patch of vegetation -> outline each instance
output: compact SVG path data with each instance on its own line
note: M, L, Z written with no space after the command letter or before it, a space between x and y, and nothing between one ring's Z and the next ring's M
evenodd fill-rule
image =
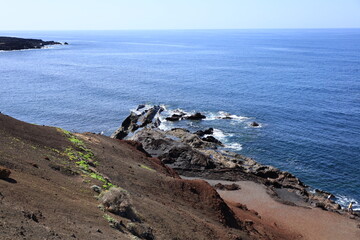
M155 171L155 170L145 165L141 164L140 167L151 171Z
M99 173L90 168L98 166L98 162L94 160L94 155L92 151L88 148L86 146L82 140L78 139L75 135L68 131L63 129L57 128L58 131L62 132L67 139L71 142L72 146L66 148L64 153L70 161L75 161L75 163L81 170L85 176L101 181L103 183L102 187L105 189L109 189L116 186L109 181L109 180Z

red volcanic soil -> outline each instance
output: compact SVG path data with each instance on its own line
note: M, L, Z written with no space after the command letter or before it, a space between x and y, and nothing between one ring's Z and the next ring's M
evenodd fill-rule
M98 207L100 203L96 198L98 194L90 188L95 184L102 186L102 182L90 177L76 163L77 159L70 159L68 150L77 148L69 139L69 135L56 128L29 124L0 114L0 167L9 169L11 173L10 178L0 179L0 239L136 239L134 234L146 239L254 239L244 227L241 220L236 218L233 212L210 185L202 180L183 180L171 169L163 165L159 160L147 156L138 145L130 142L111 139L107 137L88 133L75 135L94 154L93 159L96 163L92 170L128 192L134 209L140 220L137 224L148 227L152 233L151 237L142 237L129 227L130 219L109 212ZM118 223L117 228L110 226L114 221Z

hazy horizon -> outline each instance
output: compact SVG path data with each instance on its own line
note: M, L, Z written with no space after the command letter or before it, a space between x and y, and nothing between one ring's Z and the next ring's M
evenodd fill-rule
M175 0L171 1L161 0L152 1L140 0L133 1L119 0L109 0L102 2L94 0L84 0L72 1L68 0L56 1L38 0L30 1L20 0L8 1L0 0L2 11L0 18L0 31L37 31L42 30L47 31L51 30L58 31L82 30L199 30L222 29L226 30L241 29L295 29L360 28L360 0L334 0L330 1L322 0L315 1L307 0L297 2L284 0L274 0L270 1L262 0L226 0L222 1L210 0L206 1L194 0Z

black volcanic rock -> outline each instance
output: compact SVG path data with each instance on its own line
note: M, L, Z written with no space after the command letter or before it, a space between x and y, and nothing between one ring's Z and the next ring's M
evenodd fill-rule
M39 49L45 47L43 46L52 45L57 45L61 44L60 42L50 41L45 41L38 39L29 39L10 37L0 37L0 50L9 51L13 50L32 49Z
M260 126L259 123L258 123L254 121L254 123L253 121L250 125L253 127L257 127Z
M180 119L184 116L181 114L174 114L171 116L166 118L167 121L177 121L182 120Z
M210 136L205 137L200 139L207 142L211 142L217 144L221 146L223 146L222 142L215 138L216 137Z
M130 133L134 133L137 129L142 128L146 126L155 127L155 128L159 126L161 122L158 115L164 110L163 107L159 106L155 106L148 108L145 107L145 105L139 105L137 109L142 109L144 110L140 113L131 112L131 114L123 121L121 126L111 135L111 138L119 139L123 139L124 138Z
M213 134L214 130L213 128L209 128L205 130L199 130L193 133L195 134L199 136L199 137L203 137L204 135L208 135Z
M206 118L206 116L200 113L196 113L190 116L186 117L186 119L191 120L201 120Z

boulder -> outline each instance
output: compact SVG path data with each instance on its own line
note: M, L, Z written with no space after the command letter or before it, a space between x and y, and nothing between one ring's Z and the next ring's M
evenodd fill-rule
M185 117L186 119L191 120L201 120L206 118L206 116L200 113L196 113L187 117Z
M5 179L9 178L9 177L11 173L12 172L8 169L4 167L0 167L0 179Z
M139 221L139 219L133 207L131 199L129 193L125 190L121 188L116 188L114 187L100 195L99 199L105 210L118 215L129 219L132 221Z

